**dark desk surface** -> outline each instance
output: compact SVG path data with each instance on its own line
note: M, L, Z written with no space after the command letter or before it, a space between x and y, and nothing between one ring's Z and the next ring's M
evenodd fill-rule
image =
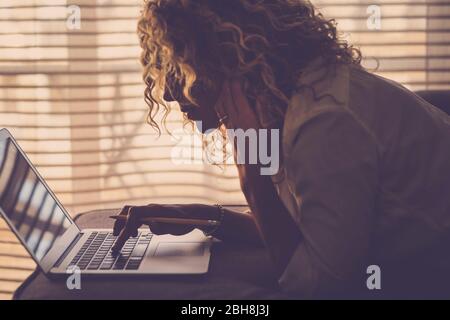
M261 248L228 246L223 243L218 242L213 244L209 273L201 276L162 276L116 277L81 278L81 290L69 290L66 286L66 280L50 280L41 272L37 270L29 277L15 293L14 299L280 299L287 298L280 291L274 278L270 261L265 251ZM77 224L83 228L91 227L112 228L112 220L107 218L115 210L99 210L80 215L77 220Z

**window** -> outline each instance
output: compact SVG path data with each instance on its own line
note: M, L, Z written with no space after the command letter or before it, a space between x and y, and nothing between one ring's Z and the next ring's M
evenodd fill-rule
M193 165L174 165L173 158L179 160L190 155L176 153L174 138L164 132L160 138L145 122L147 107L144 102L140 66L138 60L140 49L135 31L141 0L2 0L0 6L0 126L10 129L55 193L71 214L93 209L119 207L125 204L200 202L240 203L244 201L233 167L221 168L200 163ZM313 1L327 17L337 18L339 30L352 42L359 46L366 57L364 65L372 69L379 62L377 73L400 82L413 89L450 89L450 2L445 0L319 0ZM18 284L33 268L33 263L26 259L26 253L15 241L3 222L0 223L0 297L8 298ZM168 128L175 131L181 124L181 113L171 112ZM81 9L80 29L75 21L77 6Z

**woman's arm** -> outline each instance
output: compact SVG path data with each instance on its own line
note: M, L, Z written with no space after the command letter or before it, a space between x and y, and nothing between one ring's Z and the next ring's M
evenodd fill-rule
M254 219L262 237L264 243L272 257L279 277L283 273L301 239L301 234L298 227L279 197L270 176L261 175L259 171L260 166L254 165L238 165L239 172L243 191L251 208Z
M252 214L243 213L225 209L225 214L223 218L221 226L217 230L214 234L215 237L219 239L228 243L239 244L247 244L259 246L263 246L263 242L259 230L257 226L254 218Z
M263 245L262 239L256 224L254 217L250 214L223 208L224 216L223 214L221 225L215 231L213 235L217 238L228 243L241 244ZM192 204L194 205L186 205L185 208L187 215L191 217L196 215L199 211L203 211L202 215L206 216L215 217L221 216L219 210L216 206ZM210 231L210 227L201 230L206 232Z
M215 108L220 119L224 119L227 132L231 132L228 137L233 140L235 163L237 167L242 190L250 207L260 234L271 255L279 274L283 272L301 238L300 231L279 197L270 176L260 174L261 165L240 164L239 155L244 159L244 163L252 163L247 158L246 146L242 146L237 142L236 129L242 132L262 129L254 111L249 104L248 100L243 91L243 82L239 79L231 79L224 82L221 96ZM272 135L268 142L267 150L272 150L271 144ZM258 146L262 147L259 141L251 141ZM281 143L279 137L272 143Z
M127 220L117 220L114 225L114 234L119 236L114 246L113 250L117 251L120 250L129 237L135 236L139 227L143 225L142 219L153 217L202 219L207 220L215 220L220 218L221 214L220 210L215 206L199 204L171 205L152 204L144 206L125 206L119 214L127 216ZM254 219L251 215L227 209L224 209L224 213L222 218L222 222L218 229L214 231L214 236L224 241L231 243L241 244L262 245L261 238ZM150 223L149 226L152 232L156 234L168 234L181 235L189 232L196 228L196 226L188 225L181 225L165 223ZM197 227L205 232L211 231L211 227Z

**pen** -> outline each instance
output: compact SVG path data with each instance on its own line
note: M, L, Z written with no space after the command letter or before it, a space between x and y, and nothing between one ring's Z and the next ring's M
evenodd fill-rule
M141 222L146 223L168 223L185 225L208 226L216 226L220 224L220 221L215 220L193 219L178 218L156 217L146 217L148 218L144 218L140 219ZM116 220L126 220L127 218L126 216L122 215L114 215L109 217Z

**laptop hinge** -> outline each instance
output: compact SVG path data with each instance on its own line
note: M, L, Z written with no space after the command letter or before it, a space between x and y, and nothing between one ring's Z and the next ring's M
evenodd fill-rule
M59 258L56 262L53 267L56 268L60 266L60 265L64 260L76 244L81 238L83 234L83 233L80 232L73 240L67 248Z

